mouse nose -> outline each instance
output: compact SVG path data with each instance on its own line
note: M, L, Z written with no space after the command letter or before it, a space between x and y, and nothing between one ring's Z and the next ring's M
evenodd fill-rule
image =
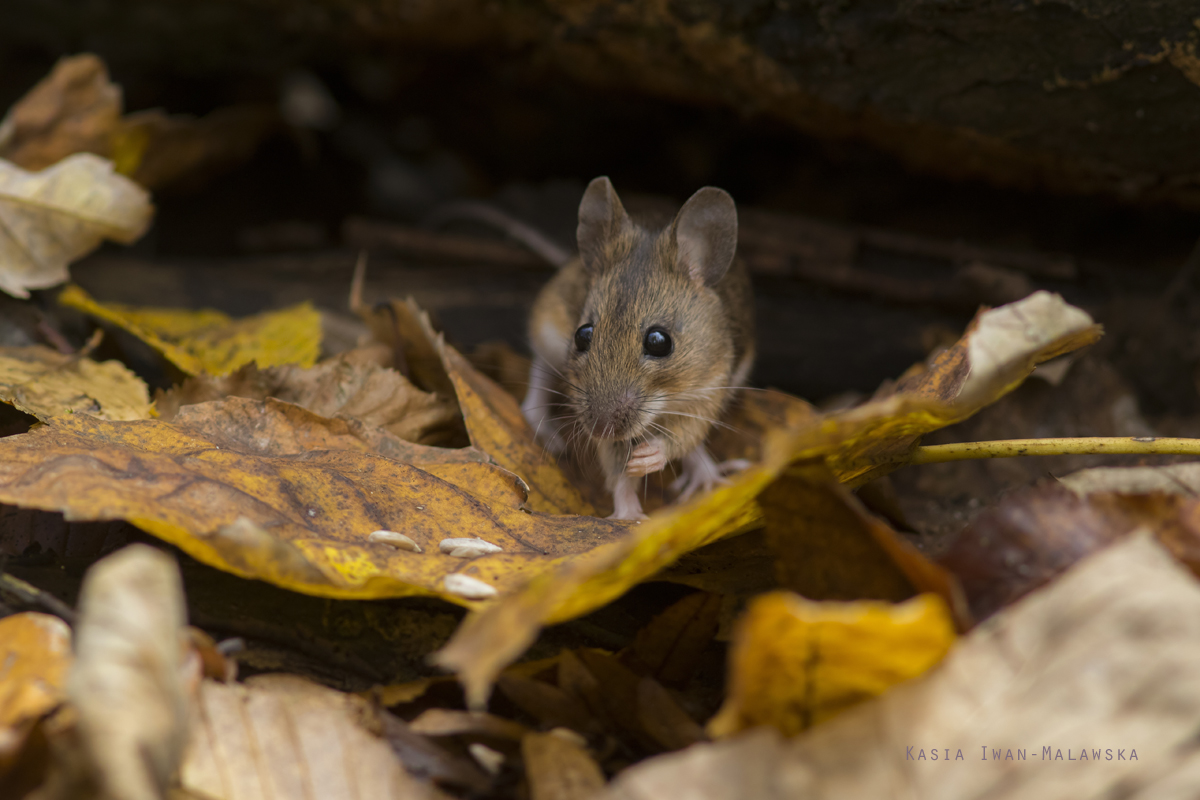
M640 415L640 397L632 388L621 391L617 391L593 401L590 408L592 419L592 436L601 439L628 439L637 425Z

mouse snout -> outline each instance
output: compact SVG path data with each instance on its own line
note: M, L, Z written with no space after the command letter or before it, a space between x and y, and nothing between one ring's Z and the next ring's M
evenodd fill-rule
M632 389L627 389L595 395L589 398L583 418L584 424L594 439L621 440L631 438L641 426L641 395Z

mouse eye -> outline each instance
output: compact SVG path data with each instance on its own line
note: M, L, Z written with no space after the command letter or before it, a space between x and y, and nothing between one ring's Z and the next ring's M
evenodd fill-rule
M578 352L585 352L589 349L593 332L593 324L589 323L581 326L574 334L574 343Z
M647 331L643 344L644 354L658 358L665 357L671 354L673 350L673 342L669 334L662 328L656 326Z

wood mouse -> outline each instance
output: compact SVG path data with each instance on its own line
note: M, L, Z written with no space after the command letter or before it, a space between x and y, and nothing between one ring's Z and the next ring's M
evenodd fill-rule
M722 481L726 473L747 466L745 461L717 463L704 447L709 432L749 374L755 354L752 288L744 261L735 258L738 227L736 207L729 193L714 187L700 188L682 207L671 224L660 231L647 230L629 218L607 176L591 181L580 203L577 238L580 256L564 265L540 293L530 314L529 333L534 356L529 389L521 410L547 448L558 453L571 441L591 443L614 501L614 519L645 519L636 488L641 478L680 458L683 466L674 485L682 499Z

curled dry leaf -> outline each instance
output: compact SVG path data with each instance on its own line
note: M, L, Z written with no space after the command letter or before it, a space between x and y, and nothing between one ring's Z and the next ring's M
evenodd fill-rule
M23 746L34 724L42 717L56 708L64 699L67 670L71 661L71 630L59 617L36 612L25 612L0 619L0 785L19 780L14 775Z
M321 336L320 314L307 302L278 312L268 312L237 320L212 309L195 311L172 309L138 308L117 304L100 304L77 286L71 284L60 293L59 302L121 327L162 353L171 363L190 376L205 373L216 376L226 375L249 363L257 363L259 367L293 364L308 368L314 364L319 356Z
M189 177L194 177L247 158L278 124L278 113L270 106L242 105L217 110L198 120L185 116L169 116L159 110L142 111L122 118L122 88L111 82L103 60L87 53L61 58L52 71L13 106L0 124L0 156L27 170L41 170L75 153L88 152L113 160L118 171L150 189Z
M476 601L445 586L447 576L472 579L501 592L510 591L530 578L625 537L626 525L598 519L532 514L520 509L526 499L522 482L509 472L486 462L477 451L430 448L391 438L388 458L371 444L378 439L357 431L345 421L325 419L283 402L230 399L185 407L172 423L152 420L117 424L80 415L55 418L30 433L0 439L0 502L64 512L69 519L123 519L175 545L205 563L242 576L263 579L287 588L328 597L369 598L427 594L471 606ZM504 550L466 562L437 552L440 540L481 532ZM401 531L423 549L418 554L367 540L375 530Z
M730 656L729 683L725 705L709 724L709 733L722 738L758 725L772 725L786 735L794 735L896 685L926 672L943 658L955 640L955 627L945 603L937 595L925 594L896 605L876 601L838 602L813 602L791 592L774 592L753 600L735 630Z
M643 762L618 776L602 798L628 800L675 796L722 800L751 796L771 800L789 797L847 800L902 796L949 800L966 797L1011 798L1189 797L1194 793L1196 763L1194 733L1200 723L1200 676L1194 665L1200 657L1200 585L1152 538L1134 535L1084 560L1054 583L1016 603L963 638L936 669L785 743L772 731L760 730L726 741Z
M147 419L151 415L147 385L120 362L114 360L99 363L87 358L67 356L44 346L0 348L0 400L41 419L63 414L84 413L111 420Z
M792 413L792 426L769 433L761 446L761 460L725 485L686 504L664 508L633 529L627 540L597 549L552 574L541 575L481 613L469 615L449 643L434 656L436 663L459 673L471 705L482 706L495 676L533 641L542 625L579 616L603 605L689 551L746 528L760 517L755 499L792 461L822 459L840 482L864 482L903 463L922 435L965 418L1011 389L1041 361L1094 341L1101 333L1086 314L1064 303L1059 296L1040 291L1020 302L981 313L962 340L917 373L902 380L890 394L850 410L826 415ZM1022 322L1020 348L1005 348L992 341L998 330L1008 330L1013 320ZM900 568L929 580L937 580L940 573L915 559ZM972 353L983 363L972 364Z
M44 169L75 153L88 152L107 157L109 153L110 136L119 123L122 110L122 90L110 81L104 62L92 53L60 58L49 75L37 84L9 110L0 125L0 157L26 170L37 171Z
M27 298L30 290L49 287L68 281L68 265L97 247L105 238L128 245L141 237L149 226L153 215L153 208L145 191L128 179L115 173L111 163L92 154L80 153L69 157L40 172L28 172L0 159L0 289L16 297Z
M420 390L397 371L368 362L352 351L305 368L292 365L261 369L254 364L248 364L225 376L198 375L188 378L179 386L155 396L156 408L160 418L170 421L182 406L233 396L262 400L270 396L300 406L324 417L347 416L367 425L379 427L403 439L423 444L441 444L453 439L461 428L461 417L455 400Z
M179 763L188 734L191 689L199 679L199 659L188 659L183 592L177 567L169 555L144 545L132 545L94 564L86 575L81 590L74 659L69 672L67 694L75 716L74 725L51 734L52 763L46 782L37 795L40 800L88 797L152 800L163 797Z
M195 795L214 800L233 800L246 797L270 797L276 800L306 800L310 798L337 798L341 800L408 800L445 798L436 788L409 775L386 740L371 732L364 724L371 712L361 698L331 690L296 676L270 675L249 678L245 684L222 684L205 680L201 687L197 717L180 772L181 788Z

